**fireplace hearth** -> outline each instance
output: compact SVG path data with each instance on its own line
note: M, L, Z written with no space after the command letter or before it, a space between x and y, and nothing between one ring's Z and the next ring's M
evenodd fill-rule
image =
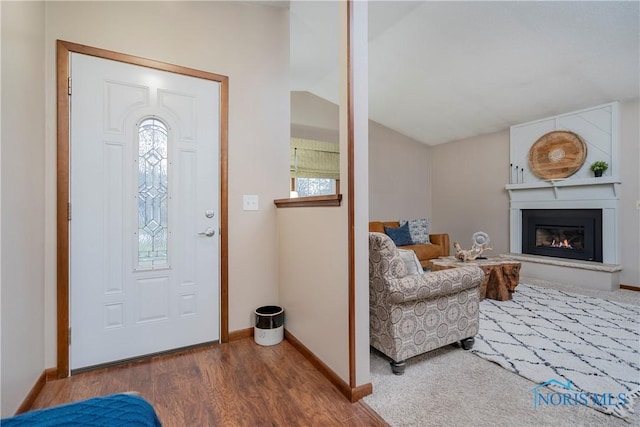
M522 209L522 254L528 254L599 262L603 262L602 225L602 209Z

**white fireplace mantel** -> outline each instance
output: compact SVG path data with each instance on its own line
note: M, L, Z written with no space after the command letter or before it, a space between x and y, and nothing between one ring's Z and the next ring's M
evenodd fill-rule
M617 264L619 259L618 248L618 216L619 188L621 182L615 178L595 178L591 179L557 180L542 181L528 184L510 184L506 186L510 197L510 252L516 254L522 254L522 209L602 209L603 263L609 264Z
M506 185L511 201L526 200L556 200L581 198L596 199L618 199L620 180L610 177L602 177L600 178L572 179L573 180L559 179L554 179L530 183L510 184Z

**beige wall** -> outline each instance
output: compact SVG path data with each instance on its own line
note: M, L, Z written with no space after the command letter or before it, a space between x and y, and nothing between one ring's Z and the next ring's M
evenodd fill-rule
M291 91L291 136L294 137L320 140L339 143L339 106L332 103L309 92Z
M46 367L56 366L55 341L55 126L55 40L59 39L144 57L229 76L229 331L253 327L253 311L261 305L278 303L278 240L273 199L282 197L288 190L289 104L289 23L287 9L225 2L46 2L46 27L47 150L46 165L47 197L46 335ZM242 211L242 194L259 195L259 211Z
M431 175L432 179L432 228L450 233L451 242L458 241L464 247L470 247L472 233L481 230L490 234L493 249L489 255L509 252L509 198L505 188L509 178L509 130L432 147ZM635 203L640 199L640 171L639 101L636 99L620 103L620 178L622 182L620 194L620 220L621 262L622 266L621 284L640 286L640 216Z
M44 41L45 7L43 2L1 2L1 76L2 111L1 152L1 234L1 288L2 296L1 319L1 417L12 416L45 368L44 349L44 167L45 134Z
M455 240L468 249L471 245L471 239L474 232L483 231L489 234L493 250L488 255L494 255L509 252L509 199L505 187L509 178L509 130L440 145L432 147L431 175L432 179L432 220L431 229L437 232L449 233L452 245Z
M347 382L349 377L348 360L348 273L346 237L347 223L347 213L346 202L339 207L311 208L278 208L277 219L278 238L280 242L280 304L285 308L286 328L339 376Z
M431 159L431 148L413 139L370 120L369 125L369 213L371 220L387 220L414 219L432 217L431 195L432 181L436 176L430 172ZM440 230L432 221L431 231L436 233L445 232Z

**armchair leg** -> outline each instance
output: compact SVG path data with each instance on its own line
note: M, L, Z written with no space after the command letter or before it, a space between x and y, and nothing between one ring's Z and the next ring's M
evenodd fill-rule
M471 350L475 342L475 340L473 337L469 337L460 341L460 343L461 347L465 350Z
M406 365L406 361L397 361L391 360L390 363L392 371L395 375L403 375L405 370Z

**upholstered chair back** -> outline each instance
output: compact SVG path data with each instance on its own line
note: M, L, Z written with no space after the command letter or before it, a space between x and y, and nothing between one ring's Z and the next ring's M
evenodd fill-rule
M401 257L397 247L389 237L382 233L370 233L369 246L369 259L370 277L380 281L380 287L385 280L399 279L406 276L407 272L405 264Z

